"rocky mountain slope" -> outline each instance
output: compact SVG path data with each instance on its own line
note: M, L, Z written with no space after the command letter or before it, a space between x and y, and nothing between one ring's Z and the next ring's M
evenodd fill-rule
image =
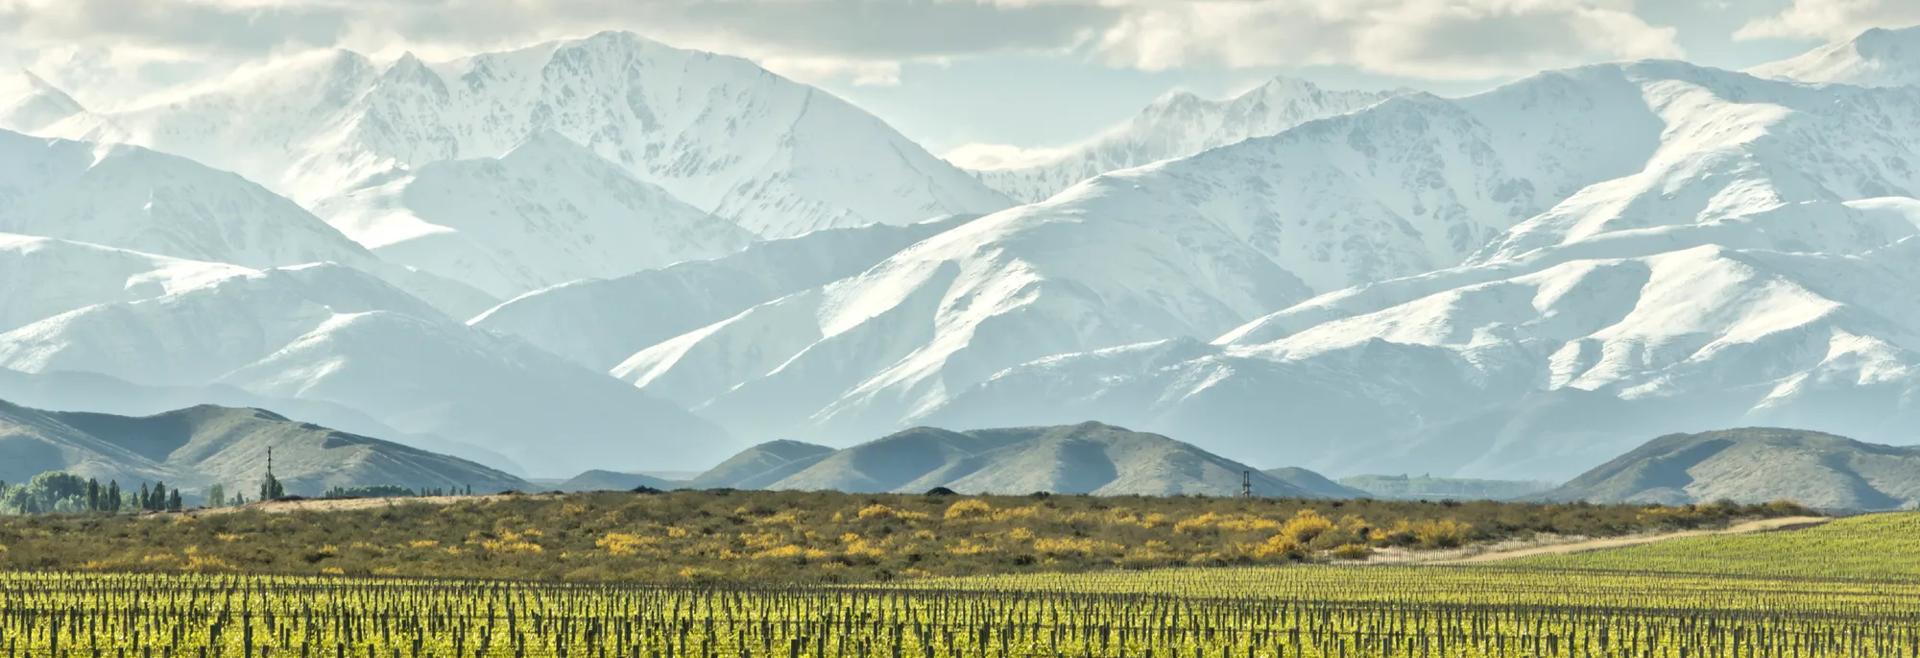
M410 487L473 488L476 492L526 488L526 483L511 475L467 461L292 420L267 411L203 405L145 417L36 410L0 401L0 480L19 483L43 471L62 470L86 477L118 481L125 487L160 481L197 493L214 484L224 484L229 492L249 494L265 473L268 448L273 450L274 475L284 483L290 494L317 495L332 487L392 485Z
M1305 80L1282 77L1271 80L1236 97L1220 100L1204 99L1186 91L1174 91L1160 97L1127 122L1114 127L1086 143L1062 150L1040 163L973 171L984 183L1021 202L1037 202L1079 182L1101 174L1167 159L1193 155L1204 150L1252 138L1274 135L1308 121L1350 112L1377 103L1400 92L1329 90Z
M1920 448L1871 444L1819 432L1771 428L1752 428L1662 436L1594 469L1543 495L1555 500L1680 504L1728 499L1748 503L1791 500L1813 508L1840 510L1883 510L1920 506Z

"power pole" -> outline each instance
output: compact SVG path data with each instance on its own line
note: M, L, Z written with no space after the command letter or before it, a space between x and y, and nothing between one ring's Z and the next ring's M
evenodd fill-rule
M1241 497L1250 499L1253 497L1251 477L1251 470L1243 470L1242 492Z

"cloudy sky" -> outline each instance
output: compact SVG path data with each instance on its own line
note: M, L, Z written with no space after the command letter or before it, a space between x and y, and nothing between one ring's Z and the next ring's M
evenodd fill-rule
M108 106L160 87L230 70L235 65L317 48L344 47L384 57L410 50L429 60L612 29L630 30L669 44L748 56L779 72L826 87L872 110L936 152L989 153L1069 144L1128 116L1152 98L1177 87L1216 97L1235 93L1277 74L1297 75L1338 87L1408 86L1448 94L1472 92L1541 69L1620 59L1672 57L1733 69L1777 59L1870 27L1920 24L1919 0L1138 0L0 0L0 65L30 68L90 104Z

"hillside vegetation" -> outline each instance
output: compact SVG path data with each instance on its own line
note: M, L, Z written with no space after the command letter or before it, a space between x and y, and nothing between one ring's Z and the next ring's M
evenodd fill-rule
M902 578L1183 566L1257 565L1360 558L1381 548L1444 548L1542 533L1597 536L1724 524L1734 518L1804 513L1791 505L1665 507L1169 497L995 497L777 492L682 491L659 494L594 494L491 497L430 505L400 501L366 501L354 510L269 512L261 508L133 517L65 515L0 519L0 569L366 575L595 581L788 583L878 581Z

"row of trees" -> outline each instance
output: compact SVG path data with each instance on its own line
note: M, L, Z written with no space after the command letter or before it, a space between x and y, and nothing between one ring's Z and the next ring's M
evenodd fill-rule
M124 490L116 479L102 485L97 479L85 479L65 472L52 471L39 474L24 484L10 485L0 480L0 514L20 515L93 512L102 513L180 511L186 507L181 490L161 482L140 484L137 490ZM239 506L249 501L241 494L227 495L224 485L214 484L207 489L203 505L209 507ZM270 475L262 484L259 499L274 500L286 497L284 486Z
M115 513L139 511L180 511L185 507L182 492L161 482L150 485L141 482L138 490L124 490L115 479L103 485L96 479L84 479L70 473L51 471L36 476L24 484L11 486L0 480L0 514L25 515L59 513ZM422 488L418 490L395 486L336 488L326 493L329 498L403 497L463 495L459 488ZM201 505L207 507L242 506L250 501L243 493L233 493L230 498L224 484L213 484L207 488ZM284 484L269 471L261 483L255 500L280 500L288 497ZM473 494L470 486L463 491L465 495Z
M96 512L115 513L123 511L178 511L184 507L178 488L169 489L162 481L150 486L142 482L138 491L123 490L116 480L103 485L96 479L83 479L75 475L58 471L39 474L25 484L10 486L0 481L0 513L26 514Z

